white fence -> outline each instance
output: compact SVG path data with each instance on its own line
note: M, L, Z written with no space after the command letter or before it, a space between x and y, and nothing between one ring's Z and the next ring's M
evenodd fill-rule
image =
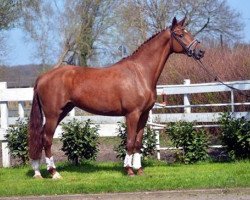
M231 89L220 83L212 83L190 84L190 80L186 79L183 85L161 85L157 86L157 95L173 95L178 94L183 95L183 105L174 105L168 106L158 103L155 104L155 108L184 108L184 113L178 113L151 114L148 124L155 127L157 131L158 144L157 147L158 153L157 157L160 158L159 150L166 148L161 148L159 144L159 131L163 126L158 124L161 123L175 122L180 120L187 121L193 121L209 123L216 123L220 115L220 112L202 113L192 113L192 108L203 107L229 107L235 117L244 117L250 121L250 112L247 111L243 112L235 112L235 106L244 105L250 105L250 102L235 102L234 90ZM10 166L10 159L9 152L5 138L6 130L10 125L14 124L17 118L25 118L24 103L26 101L32 101L33 93L33 88L25 88L7 89L7 83L3 82L0 85L0 104L1 114L0 141L2 141L2 162L4 167ZM75 116L74 109L67 118L66 116L64 122L74 117L81 120L91 119L91 120L100 125L100 136L113 136L117 135L116 130L118 121L124 121L123 117L92 116ZM231 94L228 103L208 104L200 104L192 105L190 97L191 94L200 93L210 93L213 92L230 92ZM227 84L240 90L250 90L250 80L245 81L227 82ZM8 102L18 102L18 117L9 117ZM54 137L60 137L61 130L59 126ZM209 126L215 126L210 124Z
M242 102L235 102L235 94L237 91L230 88L226 86L227 85L242 91L244 94L244 91L250 90L250 80L229 82L225 82L225 85L221 84L217 82L211 83L191 84L189 79L185 79L183 85L157 85L157 95L183 95L183 105L166 105L158 103L155 104L155 108L166 108L170 109L177 108L183 108L184 112L182 113L170 113L158 114L154 115L152 120L154 125L160 129L165 128L156 124L165 123L181 121L196 122L200 122L204 124L195 126L198 127L218 127L217 122L221 115L221 112L198 112L192 113L192 108L217 107L227 107L227 110L231 112L233 117L238 118L244 117L245 119L250 120L250 108L244 112L235 112L236 106L241 106L245 105L250 107L249 98L249 91L247 96L245 96L246 101ZM227 103L201 104L191 104L191 94L206 93L215 93L218 92L230 92L230 98ZM171 149L173 148L169 147L160 147L159 142L159 134L157 134L158 143L157 148L157 158L160 159L160 150ZM221 147L221 145L213 145L209 147Z

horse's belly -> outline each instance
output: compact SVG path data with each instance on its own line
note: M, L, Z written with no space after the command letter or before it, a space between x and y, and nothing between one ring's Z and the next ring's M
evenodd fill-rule
M79 108L91 113L101 115L115 116L119 116L124 115L124 110L123 110L119 99L115 98L113 98L113 99L107 96L89 95L91 96L89 96L85 94L80 98L74 100L73 103Z

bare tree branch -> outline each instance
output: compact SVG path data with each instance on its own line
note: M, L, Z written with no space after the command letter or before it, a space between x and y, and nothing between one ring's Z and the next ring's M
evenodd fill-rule
M204 25L204 26L199 29L201 30L198 30L198 31L194 33L194 36L198 35L200 33L206 28L207 28L210 21L210 18L208 17L207 21Z

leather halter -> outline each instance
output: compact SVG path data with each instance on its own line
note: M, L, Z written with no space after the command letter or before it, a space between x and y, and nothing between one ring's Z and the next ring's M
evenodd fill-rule
M193 57L194 56L194 52L196 47L198 43L201 43L196 39L195 39L192 41L190 43L187 47L182 40L180 38L178 34L177 35L175 31L172 31L171 34L176 40L183 48L186 52L186 53L189 57Z

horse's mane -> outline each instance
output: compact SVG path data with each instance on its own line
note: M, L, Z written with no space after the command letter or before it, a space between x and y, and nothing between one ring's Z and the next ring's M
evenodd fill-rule
M150 37L141 44L133 53L126 57L121 60L123 60L129 58L133 56L139 51L149 42L164 31L168 29L169 28L166 28L162 30L158 32L157 32Z

